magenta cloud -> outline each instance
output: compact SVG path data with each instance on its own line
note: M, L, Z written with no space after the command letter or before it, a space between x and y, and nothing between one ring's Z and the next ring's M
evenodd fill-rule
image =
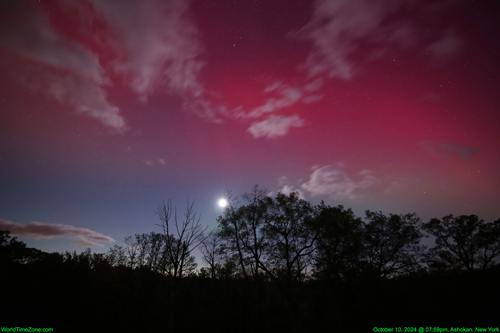
M12 235L30 238L39 239L59 237L67 237L74 238L76 243L83 246L96 246L101 247L104 246L93 241L110 242L116 242L113 238L91 230L86 228L80 228L69 225L59 224L50 224L34 221L26 224L22 224L0 219L0 230L8 230Z
M89 240L83 237L79 237L81 236L74 238L75 243L76 243L83 247L103 247L103 245Z

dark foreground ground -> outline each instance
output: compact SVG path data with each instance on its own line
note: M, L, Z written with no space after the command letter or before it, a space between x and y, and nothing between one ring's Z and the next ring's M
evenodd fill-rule
M2 263L0 281L2 288L2 310L0 327L53 327L55 332L309 332L374 332L373 327L402 327L402 332L408 327L423 327L425 332L438 332L425 327L455 328L500 327L500 271L498 267L487 271L426 273L391 280L373 279L359 279L348 282L328 282L313 281L287 286L267 281L249 283L239 279L223 280L195 277L175 281L150 271L134 270L124 267L88 267L47 261L28 264ZM174 310L171 324L169 329L169 312ZM173 307L169 303L173 295Z

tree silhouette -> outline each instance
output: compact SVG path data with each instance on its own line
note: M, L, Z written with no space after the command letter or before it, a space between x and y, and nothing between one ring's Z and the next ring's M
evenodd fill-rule
M121 246L120 246L116 244L111 248L110 248L106 254L107 260L114 266L118 266L122 265L125 266L127 262L127 258L125 253L125 249Z
M422 236L420 229L420 219L414 214L398 215L390 214L387 216L380 212L373 212L366 210L366 222L364 229L363 246L364 247L362 264L365 264L369 272L379 277L390 277L399 274L409 273L418 269L420 259L423 253L424 247L419 243Z
M492 223L486 223L475 215L463 215L455 217L451 214L440 219L435 218L431 220L423 225L423 230L436 237L436 246L430 250L430 262L436 266L444 266L450 268L462 268L468 270L479 268L484 270L493 265L495 258L500 255L500 219Z
M210 276L213 279L221 277L221 275L226 257L226 253L222 238L220 238L216 232L211 232L208 237L204 240L200 249L202 256L203 261L209 266L208 268Z
M326 205L322 202L318 207L319 211L319 215L314 224L314 228L319 232L316 252L314 258L315 277L326 281L345 280L358 274L360 260L363 247L362 239L363 235L363 223L361 219L355 217L351 209L345 210L343 206L333 207Z
M247 280L250 272L254 279L258 279L259 269L276 281L280 280L290 283L294 280L300 280L307 267L311 264L312 255L318 232L312 228L312 222L316 215L314 208L306 201L299 198L297 193L292 193L287 196L279 192L275 199L265 196L265 190L254 187L252 191L241 196L246 204L235 208L235 200L231 200L229 205L218 219L220 235L228 244L227 248L238 254L240 264L244 275Z
M169 200L157 209L163 232L139 233L125 238L125 246L114 245L107 253L93 253L89 248L81 252L49 253L29 248L6 231L0 231L0 282L9 305L3 314L6 325L20 325L29 319L29 325L54 327L67 332L77 321L86 332L106 329L132 332L140 330L159 331L200 331L208 328L221 332L238 332L369 331L376 327L396 327L424 321L440 327L498 327L497 301L500 297L500 268L494 263L500 254L500 220L487 224L474 215L433 219L423 225L415 214L398 215L367 211L364 219L356 217L352 211L341 206L331 207L322 202L314 207L296 193L268 196L267 191L256 186L237 199L228 194L229 205L218 218L218 227L206 237L198 215L189 201L182 219L178 219ZM421 243L423 230L433 236L436 246L426 253ZM208 268L197 269L193 250L199 246ZM436 270L438 266L455 269ZM40 298L44 300L43 306L38 306Z
M226 199L228 204L224 210L222 215L217 218L218 228L218 236L223 239L226 245L225 250L230 257L236 257L242 274L246 281L249 277L247 270L250 259L244 245L245 231L246 228L244 219L242 218L241 209L237 207L239 201L232 194L231 192L227 192Z
M194 210L194 201L190 202L188 201L186 210L184 214L184 218L180 223L177 217L176 209L172 210L171 200L169 200L158 207L156 212L162 222L160 225L163 229L165 237L165 254L168 264L172 266L172 270L167 273L175 278L182 278L185 270L192 265L192 261L189 260L191 256L192 251L198 247L204 240L204 233L208 227L203 228L200 222L200 216Z
M299 194L295 192L288 195L280 193L274 198L266 197L262 202L265 206L265 220L263 230L268 243L268 251L267 256L272 270L267 269L266 272L274 277L275 279L279 277L284 280L289 284L293 281L301 280L302 276L306 269L311 264L312 254L315 249L315 243L319 233L312 226L317 213L309 202L299 198Z
M177 286L177 280L182 278L185 272L192 270L196 263L194 257L190 254L205 240L204 232L208 227L203 228L200 223L200 216L193 210L194 201L190 202L188 199L183 221L179 221L177 217L176 209L172 210L171 200L167 200L167 204L164 203L158 207L156 212L161 220L161 224L164 234L164 254L166 262L166 271L173 279L172 289L170 295L168 323L169 329L172 332L176 326L175 320L176 316L175 314Z

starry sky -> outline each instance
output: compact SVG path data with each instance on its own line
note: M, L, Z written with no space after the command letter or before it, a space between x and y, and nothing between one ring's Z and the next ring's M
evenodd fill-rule
M256 0L187 1L183 0L114 1L110 0L13 0L0 3L0 229L6 229L30 246L46 251L80 251L87 247L101 253L133 233L160 232L156 208L170 198L181 216L188 200L194 200L203 225L214 227L221 212L216 201L230 189L238 196L258 184L270 193L298 191L307 201L351 207L358 217L367 209L396 214L415 212L423 220L448 215L475 214L488 222L500 218L500 65L500 11L495 1L451 0L318 0L314 1Z

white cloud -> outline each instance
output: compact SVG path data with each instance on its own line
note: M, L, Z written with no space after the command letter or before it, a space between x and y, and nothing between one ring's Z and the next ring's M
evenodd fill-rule
M158 164L162 165L166 165L166 163L165 159L161 158L157 158L159 159L149 159L143 160L143 163L148 166L151 167L152 167Z
M262 121L254 122L247 130L252 134L254 138L264 137L269 138L274 138L286 135L290 129L296 127L300 127L304 125L304 121L297 115L289 116L284 116L272 115L266 119Z
M198 57L203 51L196 26L188 17L189 1L181 0L163 1L159 0L133 1L92 0L90 5L84 2L71 2L59 1L60 9L72 17L76 23L78 35L91 39L100 48L108 50L106 56L113 55L111 59L100 59L100 54L52 28L49 20L42 11L35 11L32 6L14 2L7 9L16 13L10 16L22 18L13 24L13 20L0 22L0 47L28 59L33 63L25 62L23 79L60 102L70 104L79 112L86 114L119 131L126 130L126 123L118 107L107 100L106 87L113 85L110 77L116 75L137 94L141 101L146 102L151 95L166 92L178 94L187 101L185 108L203 117L216 120L215 114L222 110L207 102L202 84L197 79L204 62ZM33 82L36 71L39 83ZM96 33L96 24L102 25ZM12 73L20 78L19 73Z
M318 90L323 86L323 79L318 79L309 83L302 87L291 86L281 81L274 82L266 87L263 91L266 94L274 93L277 97L268 98L264 104L254 108L249 111L244 110L242 107L237 108L235 113L233 113L233 118L250 118L255 119L264 116L269 113L273 113L281 109L290 107L301 101L306 104L313 103L323 98L323 95L316 94L312 95L308 95L308 93Z
M284 108L288 108L300 101L306 104L310 104L322 99L324 95L307 95L307 92L317 90L321 88L323 84L323 80L316 80L303 87L305 88L292 87L280 81L275 82L271 84L264 89L264 93L273 93L279 96L278 98L274 97L268 98L266 103L249 111L245 111L242 107L237 108L231 116L235 118L246 119L252 119L261 118L260 120L253 122L247 130L256 138L264 137L269 138L274 138L286 135L291 128L304 126L304 120L296 114L291 116L279 115L273 114L263 119L267 114L272 113Z
M419 31L417 24L413 24L402 15L397 18L395 12L401 8L411 8L414 12L421 11L433 16L445 15L450 6L454 5L455 1L438 1L435 6L416 1L384 0L317 0L311 20L297 32L297 37L313 42L313 46L306 61L301 68L306 70L310 77L327 77L349 80L357 73L359 69L353 58L354 53L358 57L361 47L364 55L363 62L367 62L375 60L390 53L394 54L399 49L415 48L424 49L431 54L434 59L452 56L458 52L462 45L462 39L451 29L444 31L442 38L429 45L425 38L419 38L418 34L429 35L423 31ZM426 45L418 44L419 40ZM439 33L439 27L434 32Z
M324 98L324 95L309 95L311 96L304 97L302 101L302 103L307 104L311 104L316 102Z
M324 0L316 2L313 18L298 34L313 41L314 45L306 64L310 76L314 76L327 72L329 77L337 77L343 79L349 79L354 75L355 69L353 64L349 59L350 54L359 47L359 40L373 33L391 11L398 6L399 1L395 0L374 1L370 0Z
M268 93L273 91L277 89L282 87L283 86L283 82L281 81L277 81L272 84L268 86L264 89L264 93Z
M316 91L320 89L324 84L324 80L320 78L319 78L309 83L304 86L304 90L310 92Z
M343 164L339 164L335 165L328 165L314 170L308 182L302 184L302 189L310 193L314 196L320 196L318 195L328 196L334 199L355 199L361 196L366 189L379 183L380 181L377 177L373 175L371 171L367 170L361 171L358 175L359 180L354 180L350 178L346 172L342 170L344 168Z
M91 0L99 12L103 15L118 37L114 39L109 38L106 43L115 49L115 53L125 55L111 62L113 71L125 77L130 88L139 95L139 100L145 104L152 95L166 92L176 94L184 100L182 109L212 122L221 122L221 115L227 114L224 105L213 104L208 97L215 92L207 91L199 80L199 75L206 62L201 59L204 52L200 34L193 18L189 11L190 0L173 0L169 1L157 0L138 1L132 0L117 1L111 0Z
M286 176L280 177L279 184L281 187L280 189L274 190L268 193L268 196L273 197L277 195L278 193L282 193L286 195L288 195L294 192L298 192L299 198L304 199L305 199L305 197L304 192L300 189L295 187L294 185L288 184L288 180Z
M274 89L267 91L268 92L278 89L281 96L280 98L269 98L264 105L258 107L251 110L245 117L252 118L256 118L268 113L274 112L280 109L292 106L298 101L299 101L303 94L301 90L297 88L290 87L284 86L276 87L270 86Z
M203 92L203 87L198 81L198 75L204 64L199 58L202 48L198 38L198 32L195 25L186 19L189 1L179 0L163 1L159 0L135 1L92 0L96 8L106 17L107 21L117 32L122 39L126 51L127 59L119 59L113 63L114 70L130 77L130 87L138 94L144 102L154 93L166 88L176 93L186 94L192 97L200 97ZM118 52L123 45L115 41L114 45Z
M27 6L21 2L11 4L9 11L23 13L16 16L19 20L0 23L0 47L31 61L25 63L21 71L14 74L22 81L26 81L35 88L55 98L62 103L68 103L74 106L76 110L97 119L106 125L121 131L126 128L125 120L119 113L119 108L107 101L104 85L111 85L111 81L101 66L98 58L95 54L78 43L65 37L54 30L51 26L48 19L33 10L31 6Z
M65 78L59 78L52 75L52 79L47 81L48 87L47 91L51 93L60 103L70 102L75 107L78 112L85 113L100 121L105 125L121 131L126 129L126 124L124 119L119 113L119 108L107 102L105 90L86 79L80 76L69 76Z

